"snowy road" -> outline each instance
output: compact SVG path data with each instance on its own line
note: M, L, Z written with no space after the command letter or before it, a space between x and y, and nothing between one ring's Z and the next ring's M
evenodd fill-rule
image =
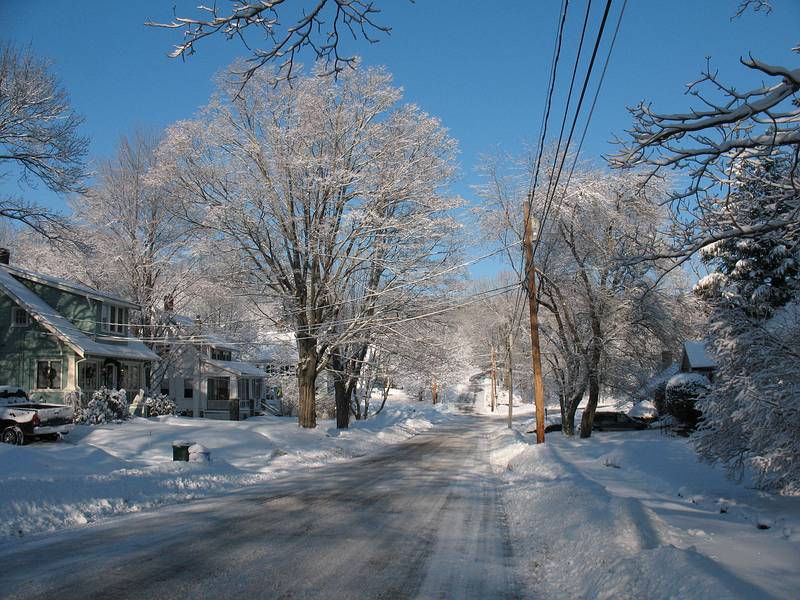
M487 460L488 435L503 425L465 418L462 423L448 425L348 465L337 465L248 491L117 519L101 524L8 546L0 552L0 595L12 598L218 598L223 597L296 598L512 598L530 596L514 578L513 557L502 502Z

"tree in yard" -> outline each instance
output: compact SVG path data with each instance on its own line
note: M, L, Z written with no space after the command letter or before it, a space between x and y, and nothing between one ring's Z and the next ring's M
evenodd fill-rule
M725 463L734 474L747 466L755 469L760 485L792 493L800 489L797 461L798 398L796 344L797 330L797 243L800 224L800 171L797 166L800 153L800 68L768 64L750 56L740 62L766 80L763 86L743 90L723 82L709 69L688 89L700 105L678 113L658 113L643 103L632 110L634 124L630 135L610 162L619 168L642 167L653 177L668 169L676 169L688 176L691 185L674 193L671 202L673 245L656 255L682 262L699 252L712 272L697 284L697 293L709 304L709 334L720 365L710 392L697 403L704 415L696 447L709 460ZM740 4L739 13L751 8L771 10L766 0L746 0ZM652 253L638 260L653 259Z
M21 49L7 43L0 46L0 180L15 175L32 186L40 182L56 193L81 192L86 174L84 162L88 147L88 140L77 133L82 120L71 108L67 94L51 71L51 64L36 57L29 48ZM46 237L57 240L63 232L65 222L55 213L25 198L0 196L0 217L24 223Z
M297 57L304 48L309 49L319 61L324 61L325 67L320 75L336 75L348 67L355 68L358 58L341 54L341 33L375 43L379 34L389 34L390 28L380 24L374 19L380 11L372 0L314 0L293 18L281 20L279 12L285 15L284 0L250 2L243 0L234 0L227 12L215 6L198 6L199 15L195 17L177 16L169 23L147 22L150 26L182 30L183 39L168 56L174 58L191 56L196 50L195 45L208 36L223 36L228 39L240 38L251 53L246 66L234 71L241 76L243 86L260 69L269 63L277 63L271 77L273 83L292 79ZM262 48L260 41L253 38L246 42L246 36L254 31L268 43Z
M698 403L705 417L695 445L707 460L724 463L732 475L740 475L745 467L755 471L760 486L791 494L800 493L800 471L797 466L800 449L796 436L800 421L800 375L796 342L800 325L798 302L800 298L800 222L791 227L763 233L754 238L726 239L705 248L702 255L711 273L696 284L696 291L710 309L710 333L719 367L710 392ZM797 206L800 195L789 196L783 191L798 179L797 164L791 155L777 151L768 157L740 161L735 167L735 180L727 200L729 215L744 226L770 218L782 219Z
M183 200L183 218L205 229L224 248L234 252L239 269L229 274L255 302L275 307L276 318L295 332L299 357L297 372L300 400L299 423L305 427L315 427L315 383L318 374L327 369L347 344L370 344L374 336L423 305L427 290L440 286L454 254L457 224L449 212L460 203L442 193L452 174L455 145L437 121L412 106L399 106L400 92L390 86L390 76L381 70L365 69L345 72L336 80L314 76L298 78L292 86L272 86L274 73L258 71L245 89L222 81L219 91L197 120L179 123L170 129L160 151L163 177Z
M120 140L114 157L100 162L96 182L91 188L71 201L75 229L87 249L75 258L94 286L115 292L141 305L141 312L130 316L134 331L153 347L164 341L169 326L163 318L164 304L173 311L187 304L197 292L196 285L201 276L197 267L198 257L192 253L193 230L176 216L176 199L159 182L155 172L155 151L160 140L156 136L138 132ZM158 349L165 358L153 373L150 385L157 386L169 361L170 351L163 345Z

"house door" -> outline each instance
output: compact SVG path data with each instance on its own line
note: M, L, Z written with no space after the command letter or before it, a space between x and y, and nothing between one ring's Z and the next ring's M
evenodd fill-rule
M117 390L118 373L118 369L116 364L107 361L103 368L103 385L107 388L111 390Z
M87 360L78 363L78 386L84 394L90 394L99 388L99 364L95 361Z

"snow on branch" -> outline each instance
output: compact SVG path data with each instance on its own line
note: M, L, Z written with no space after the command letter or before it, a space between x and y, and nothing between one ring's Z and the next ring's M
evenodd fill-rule
M672 214L672 248L658 258L687 258L710 243L723 239L754 237L778 230L795 230L798 220L798 156L800 152L800 69L764 63L751 56L740 63L773 81L745 92L724 83L708 66L700 79L688 85L687 93L703 105L681 113L659 113L643 102L630 110L634 120L628 139L618 141L619 151L607 158L612 167L623 169L636 168L644 172L645 180L665 176L667 169L677 170L688 179L688 185L674 192L668 203ZM743 224L731 207L731 194L742 170L760 164L783 164L781 177L761 175L761 195L751 200L764 205L754 213L760 216Z
M197 18L175 16L170 23L146 22L148 26L183 30L183 41L175 46L168 56L185 58L195 53L197 44L206 37L221 35L228 39L239 38L251 54L244 69L236 73L241 77L242 85L246 84L257 70L271 62L277 63L273 83L292 78L296 58L301 50L308 47L318 59L326 64L325 75L335 75L356 64L357 57L340 54L341 35L344 31L355 39L362 38L371 43L377 43L377 34L388 34L392 29L378 23L374 18L380 11L372 0L318 0L308 10L302 8L299 17L282 21L278 11L284 8L285 0L262 0L257 2L233 1L231 9L226 13L215 4L210 7L202 5L196 7L200 14ZM268 43L264 48L254 47L244 38L247 30L258 30Z

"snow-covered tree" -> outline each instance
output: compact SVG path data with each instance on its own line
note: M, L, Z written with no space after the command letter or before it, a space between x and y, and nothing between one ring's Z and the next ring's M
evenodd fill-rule
M442 193L452 175L455 144L438 122L413 106L399 106L400 91L390 86L390 76L378 68L344 72L337 80L315 76L299 78L290 86L272 86L272 73L260 69L244 90L226 81L198 119L173 125L160 151L163 178L183 199L184 218L206 230L226 250L233 251L238 270L227 274L256 302L274 307L276 316L297 335L301 426L315 427L315 382L318 374L329 367L334 351L353 341L369 342L369 332L387 330L396 318L418 312L449 270L458 226L450 212L460 202Z
M638 372L652 372L659 363L662 348L674 345L682 330L680 309L685 307L684 298L670 286L655 264L629 260L643 255L656 253L665 246L659 228L666 218L657 201L664 196L663 190L652 184L640 187L636 178L587 169L575 171L566 186L563 182L554 192L548 217L537 243L538 302L544 310L539 314L549 386L557 390L561 405L564 433L574 433L574 414L588 392L580 434L590 436L594 412L603 386L629 393L639 385ZM529 156L487 161L486 184L478 190L486 200L488 228L512 230L502 241L506 247L522 239L524 206L530 183L533 163ZM547 177L533 200L533 215L543 215L547 194Z
M177 199L169 193L154 174L156 164L155 151L159 142L158 136L139 131L130 136L121 138L113 157L100 162L95 183L84 193L71 199L74 227L85 249L74 260L95 287L115 292L141 306L141 311L130 317L134 332L164 356L160 366L154 370L150 385L156 388L170 359L170 349L161 344L168 334L163 309L178 310L196 296L195 285L200 277L197 253L193 253L194 233L190 225L180 218Z
M711 231L724 230L731 221L745 227L772 219L784 219L791 222L784 229L766 232L754 237L731 238L718 241L704 248L700 255L711 273L699 281L695 289L698 295L717 307L739 307L756 318L768 318L776 308L780 308L797 295L800 272L800 220L795 216L800 204L800 193L787 194L799 171L794 157L776 150L772 155L763 158L743 159L733 164L734 179L727 194L717 201L726 206L722 222L715 225L711 220L722 212L714 212L708 218Z
M16 176L33 188L40 182L56 193L81 192L86 175L85 158L88 147L88 139L79 135L78 129L83 119L72 110L68 96L53 73L50 63L35 56L29 47L20 49L6 42L0 46L0 179ZM1 195L0 200L0 219L8 219L23 223L49 238L58 239L63 236L65 223L59 215L28 198Z
M800 429L800 371L796 366L798 362L797 341L800 330L798 307L800 303L800 221L780 231L763 232L756 237L723 240L705 249L702 255L711 272L697 284L696 290L709 306L710 334L719 367L711 391L698 403L704 418L696 447L706 459L725 463L732 474L740 474L745 467L754 470L761 486L792 494L800 493L800 470L796 467L800 453L797 433ZM792 197L788 192L791 182L797 180L797 164L793 157L776 151L771 156L741 161L736 165L735 180L726 199L726 216L746 226L770 217L785 218L800 204L800 196L796 190Z

